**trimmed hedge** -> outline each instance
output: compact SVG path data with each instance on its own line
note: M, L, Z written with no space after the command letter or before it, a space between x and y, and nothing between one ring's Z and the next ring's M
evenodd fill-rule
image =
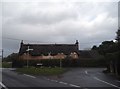
M87 60L73 59L69 59L65 58L67 59L61 59L62 65L62 67L105 67L106 65L106 64L105 60L99 60L101 59L97 60ZM60 65L60 59L44 59L46 60L42 59L44 60L29 60L28 65L31 66L39 67L41 65L37 66L38 62L40 64L42 64L42 66L51 67L56 67L54 66L59 67ZM14 60L12 66L13 67L23 67L27 65L27 60Z

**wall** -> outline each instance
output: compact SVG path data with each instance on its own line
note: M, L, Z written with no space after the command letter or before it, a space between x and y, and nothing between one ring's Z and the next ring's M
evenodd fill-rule
M26 59L30 60L34 60L47 59L65 59L68 55L66 55L62 53L58 53L57 55L51 56L49 53L46 57L45 55L39 56L33 56L26 54L21 55L19 58L24 60L28 60ZM74 59L78 59L78 54L75 52L74 52L70 54L69 56Z

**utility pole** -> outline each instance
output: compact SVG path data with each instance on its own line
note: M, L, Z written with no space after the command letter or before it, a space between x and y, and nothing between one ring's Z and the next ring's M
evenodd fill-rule
M3 50L4 49L0 49L1 50L2 50L1 53L2 51L2 54L0 56L1 60L0 58L0 66L2 69L2 65L3 57Z
M60 68L62 68L62 56L60 52Z
M60 68L62 68L62 59L60 57Z
M2 62L3 60L3 48L2 50Z
M3 61L3 49L0 49L0 53L1 51L2 53L0 56Z

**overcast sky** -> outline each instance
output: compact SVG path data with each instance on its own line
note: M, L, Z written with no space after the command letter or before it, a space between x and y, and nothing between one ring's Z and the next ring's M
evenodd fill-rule
M13 52L17 52L19 51L20 43L21 40L24 40L24 43L42 43L47 44L47 43L51 44L55 43L60 44L58 43L70 44L74 44L75 40L79 40L79 49L83 49L90 48L94 45L99 45L102 41L115 39L117 28L118 30L118 2L112 2L112 0L107 0L107 2L96 2L84 2L71 0L68 2L67 0L55 2L51 1L53 0L41 1L43 0L37 1L27 1L15 2L15 0L11 2L6 1L2 2L2 44L4 51L4 55L7 55Z

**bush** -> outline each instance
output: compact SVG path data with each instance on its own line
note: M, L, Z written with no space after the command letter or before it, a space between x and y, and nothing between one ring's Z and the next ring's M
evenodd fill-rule
M46 67L42 68L28 67L29 68L26 67L22 67L24 68L19 68L15 71L22 73L28 74L39 75L59 75L65 72L67 70L62 68L57 67L53 68Z
M65 58L67 59L61 59L62 65L62 67L105 67L106 63L104 59L95 60L93 59L88 60L80 59L71 59ZM42 60L29 60L29 61L28 65L31 66L39 67L39 66L52 67L56 67L54 66L59 67L60 67L60 59L44 59ZM13 67L23 67L27 65L27 60L14 60L12 66ZM38 66L38 65L36 65L39 63L39 64L43 64Z
M2 62L2 67L5 68L11 68L12 67L12 63L10 62Z

